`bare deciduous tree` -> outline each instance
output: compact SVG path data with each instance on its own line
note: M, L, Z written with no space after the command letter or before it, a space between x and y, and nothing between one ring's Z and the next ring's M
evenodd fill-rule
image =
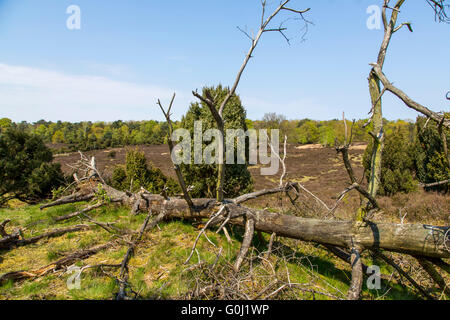
M223 201L224 197L223 192L225 172L225 166L223 162L224 148L224 141L225 125L223 117L223 112L232 96L234 95L239 84L243 73L253 55L254 52L263 34L269 32L279 32L289 43L289 41L284 32L286 29L281 25L275 28L271 28L270 24L275 17L284 11L290 12L300 16L307 26L308 22L303 15L311 9L299 10L293 9L287 6L290 0L283 0L271 15L266 18L266 0L261 0L262 8L261 22L259 29L255 36L251 36L248 32L238 28L251 40L251 46L238 72L235 80L225 99L218 105L216 98L208 91L205 92L205 96L200 95L197 91L193 91L193 95L206 104L210 110L214 118L218 128L222 134L219 140L219 153L223 158L219 159L218 170L217 193L217 201Z

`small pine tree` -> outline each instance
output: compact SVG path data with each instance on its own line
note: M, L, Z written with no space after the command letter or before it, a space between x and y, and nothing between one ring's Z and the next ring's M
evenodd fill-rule
M400 192L407 193L414 191L417 187L417 183L413 180L414 165L412 153L412 147L404 133L398 130L385 138L385 143L382 155L382 159L381 180L380 184L379 195L388 195L390 196ZM364 154L363 159L363 164L368 181L370 179L373 144L371 141Z
M199 164L181 164L181 169L187 185L190 185L194 187L190 194L194 197L215 197L216 191L218 170L217 165ZM232 197L249 192L253 190L253 181L247 164L225 164L225 180L224 191L225 197ZM203 127L203 132L209 129L216 128L216 124L212 115L207 105L203 103L192 103L186 115L182 118L181 127L190 131L192 139L194 135L194 122L202 120ZM247 132L246 112L238 95L233 95L229 101L223 113L225 124L225 130L230 129L242 129ZM210 90L212 96L216 97L218 106L224 100L230 89L220 86L202 89L205 96L205 90ZM237 153L235 145L235 156ZM226 135L223 140L226 141ZM192 158L194 153L192 152Z

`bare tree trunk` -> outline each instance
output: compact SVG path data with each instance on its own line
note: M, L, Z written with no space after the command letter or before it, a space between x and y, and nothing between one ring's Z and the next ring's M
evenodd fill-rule
M374 198L376 197L380 186L381 176L382 154L384 146L383 116L382 113L382 96L384 92L381 88L380 80L374 70L371 70L369 77L369 86L372 108L372 114L373 130L371 134L373 138L373 148L371 162L371 170L368 189L369 194ZM382 15L385 33L378 55L377 64L382 70L386 57L387 50L394 32L400 7L402 6L405 0L398 0L393 11L389 22L387 21L386 12L389 2L390 1L385 1ZM366 208L368 203L366 202L358 211L356 218L357 221L362 221L365 217L367 213Z
M347 298L350 300L360 300L363 282L362 263L360 254L361 248L353 247L351 251L352 278L350 288L348 291Z
M225 200L229 212L241 218L232 218L229 223L237 225L244 226L243 216L253 216L255 223L254 230L289 238L346 248L352 247L352 242L364 249L384 250L433 258L450 258L450 254L443 241L449 241L447 232L450 228L424 225L344 221L336 221L300 218L295 216L261 210L257 210L234 204L232 200ZM142 194L143 199L140 207L141 211L151 210L166 220L171 219L210 219L217 211L219 204L215 199L192 199L196 210L190 211L189 207L184 199L177 198L165 199L162 195ZM129 196L122 192L115 190L114 194L116 197L122 194L123 204L130 207L135 203L137 195ZM111 189L104 187L105 191Z

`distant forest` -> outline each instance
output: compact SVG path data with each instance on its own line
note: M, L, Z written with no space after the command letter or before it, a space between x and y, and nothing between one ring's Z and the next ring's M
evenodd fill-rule
M134 121L92 122L88 121L75 123L58 121L54 122L42 120L32 123L25 122L15 123L4 117L0 122L0 128L4 130L9 127L13 127L23 130L28 133L37 135L56 152L84 151L145 144L155 145L166 143L168 130L167 123L153 120ZM246 120L247 128L262 129L279 129L282 137L287 136L289 143L300 144L321 144L325 146L334 146L336 141L340 143L344 140L345 128L343 120L339 119L320 121L307 119L297 120L287 120L284 116L270 113L264 116L262 120ZM413 139L415 134L415 123L403 120L391 121L385 120L385 130L387 134L400 130L404 136ZM371 125L364 128L367 119L357 120L353 126L352 121L347 120L348 130L353 130L353 142L369 142ZM181 120L174 123L176 128L181 126Z

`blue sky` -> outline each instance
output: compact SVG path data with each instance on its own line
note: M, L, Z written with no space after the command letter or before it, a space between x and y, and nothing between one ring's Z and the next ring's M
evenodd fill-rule
M69 121L91 120L96 121L163 119L155 103L158 98L167 103L172 93L177 93L173 117L179 119L194 99L190 90L220 83L231 85L249 47L249 41L236 27L257 29L260 18L260 0L127 0L70 0L0 0L0 117L8 117L16 121L58 120ZM366 26L368 6L381 4L382 0L292 0L290 6L299 9L311 7L307 17L312 23L305 41L301 41L301 24L292 20L287 23L291 46L279 34L269 33L264 35L247 68L237 91L251 119L260 119L267 112L281 113L292 119L308 118L319 119L339 118L344 110L349 118L365 118L370 108L366 77L370 69L369 63L375 61L383 33L379 30L369 30ZM414 34L403 30L394 35L385 67L388 78L417 101L437 111L449 109L450 103L443 98L450 89L450 25L435 23L433 13L424 0L407 0L399 20L413 22ZM384 115L390 119L414 119L417 115L388 94L384 100ZM70 30L66 27L67 7L73 4L81 8L81 30ZM278 2L270 1L270 12Z

